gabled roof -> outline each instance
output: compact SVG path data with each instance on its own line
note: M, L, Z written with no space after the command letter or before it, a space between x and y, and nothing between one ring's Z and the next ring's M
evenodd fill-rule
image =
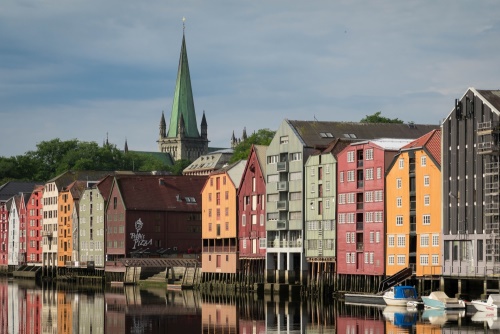
M168 175L164 176L148 175L141 176L137 175L121 175L114 178L114 185L118 187L125 206L127 210L175 211L201 211L201 190L205 183L207 177L201 176L172 176Z
M239 187L241 179L247 162L247 160L240 160L224 167L210 174L210 176L222 174L227 174L236 189Z
M214 152L200 156L193 162L183 170L183 174L198 172L202 172L206 171L207 174L211 171L219 170L229 162L233 154L233 149L225 149L220 151Z
M95 186L99 191L104 200L107 201L110 193L113 182L113 176L109 175L97 183Z
M331 153L332 155L336 157L338 153L342 151L345 147L349 146L354 141L351 139L337 138L330 143L326 149L321 152L321 154Z
M74 201L79 200L80 197L84 190L85 190L87 183L86 181L74 181L69 185L61 190L64 191L70 192L72 197Z
M262 171L263 175L266 175L266 165L267 167L266 158L266 154L268 146L262 145L253 145L254 148L256 153L257 159L259 163L261 171Z
M22 181L10 181L0 186L0 201L5 201L21 192L30 193L34 190L35 186L40 184L42 182Z
M470 91L476 96L480 98L483 102L485 104L489 106L493 112L500 116L500 90L477 90L470 86L462 96L461 99L463 99L466 94ZM455 110L454 106L446 118L447 120Z
M268 146L262 145L258 145L252 144L252 145L241 176L239 181L238 188L238 195L239 193L246 174L251 167L249 164L251 163L251 158L253 152L256 157L258 168L260 169L263 176L263 182L266 183L265 174L266 176L266 153ZM255 166L252 167L255 168Z
M196 138L200 137L197 126L196 120L196 116L193 98L188 61L185 39L185 35L183 34L177 77L173 101L169 127L167 133L167 137L177 137L179 124L180 120L183 119L185 128L184 133L184 137Z
M434 130L413 141L407 145L402 148L402 152L404 150L420 149L425 148L433 157L438 164L441 165L441 130Z
M107 175L114 174L114 171L67 171L46 182L50 183L54 182L59 190L60 191L65 187L77 180L86 181L98 181Z
M333 139L342 138L358 140L369 140L386 137L406 139L415 139L432 130L439 128L439 125L406 124L388 123L369 123L347 122L331 122L309 121L285 120L301 140L305 147L327 147Z

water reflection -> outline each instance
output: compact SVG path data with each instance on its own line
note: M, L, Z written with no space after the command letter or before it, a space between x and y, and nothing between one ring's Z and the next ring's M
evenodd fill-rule
M131 286L107 289L103 291L96 290L76 291L75 286L39 286L31 281L0 280L0 333L180 333L184 334L199 333L234 333L249 334L272 333L343 333L350 334L365 333L369 334L396 333L469 333L500 332L500 320L496 314L456 312L447 312L436 310L418 310L401 307L388 307L346 304L340 301L311 298L296 300L267 296L261 298L256 295L227 296L203 295L195 291L171 291L160 288L142 288Z

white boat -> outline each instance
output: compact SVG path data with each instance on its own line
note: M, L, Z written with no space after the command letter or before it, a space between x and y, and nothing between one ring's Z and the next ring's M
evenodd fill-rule
M471 303L478 311L492 313L497 313L498 307L500 304L500 295L498 294L494 294L489 296L487 300L472 300Z
M416 289L412 286L396 286L391 288L386 292L384 293L383 298L386 304L390 306L407 306L408 302L417 302L417 293Z
M434 291L428 296L423 296L421 297L425 307L427 308L440 309L465 309L466 305L464 301L457 298L451 298L447 296L444 292L440 291Z

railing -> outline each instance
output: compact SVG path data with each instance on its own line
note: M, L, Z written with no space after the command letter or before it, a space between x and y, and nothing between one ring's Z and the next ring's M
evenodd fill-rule
M360 158L357 162L357 167L363 167L363 160L361 159Z
M357 188L362 188L364 185L364 181L357 181Z
M270 248L293 248L302 247L303 243L301 239L293 240L295 241L285 240L276 240L275 238L275 240L267 242L267 247Z
M356 230L363 230L364 224L363 222L357 222L356 225Z
M288 162L284 161L285 162L278 162L277 165L277 171L282 172L287 172L288 170Z
M356 245L356 250L359 251L363 251L364 247L364 243L360 242L357 242Z
M277 204L277 210L288 210L288 201L278 201Z
M358 210L362 210L364 208L364 204L363 202L360 202L356 203L356 209Z
M288 225L286 220L278 220L276 224L276 228L279 229L287 229L287 225Z
M237 247L235 246L204 246L202 249L203 252L212 253L233 253L237 251Z
M277 190L280 191L288 191L288 182L286 181L281 181L277 183Z

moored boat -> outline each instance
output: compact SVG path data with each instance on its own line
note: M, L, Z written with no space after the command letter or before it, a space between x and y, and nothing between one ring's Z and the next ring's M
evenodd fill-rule
M472 300L471 303L476 309L478 311L492 313L496 313L498 309L498 307L500 303L500 295L498 294L493 294L489 296L487 300Z
M416 302L418 297L417 298L417 293L416 289L412 286L395 286L383 294L383 298L386 304L390 306L407 306L408 302Z
M444 292L440 291L431 292L429 296L421 296L422 300L426 308L441 309L465 309L466 305L464 301L457 298L451 298L447 296Z

